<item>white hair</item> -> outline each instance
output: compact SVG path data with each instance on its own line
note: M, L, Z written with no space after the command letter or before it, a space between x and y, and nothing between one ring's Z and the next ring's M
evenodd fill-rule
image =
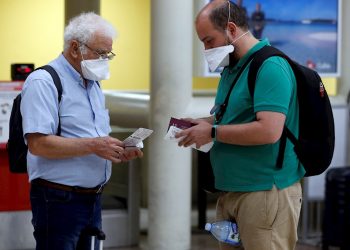
M113 39L118 35L116 30L111 23L104 19L100 16L92 12L87 13L83 13L77 16L72 18L69 23L66 27L64 33L64 50L68 49L70 45L70 40L77 40L82 43L87 43L92 37L95 33L102 34Z

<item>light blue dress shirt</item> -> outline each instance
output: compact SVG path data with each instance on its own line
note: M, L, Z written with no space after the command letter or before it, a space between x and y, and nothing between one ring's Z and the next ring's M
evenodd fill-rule
M21 110L23 122L23 127L24 135L30 133L39 133L49 135L56 135L59 121L58 114L60 115L61 127L61 136L68 138L91 138L108 136L111 131L109 123L109 115L108 111L105 107L105 98L99 85L93 81L88 81L86 88L81 76L61 54L58 58L49 63L57 72L62 83L63 92L61 102L58 104L58 93L51 76L46 70L38 70L29 75L24 84L22 92ZM30 181L37 178L42 178L46 180L71 186L94 187L106 183L110 177L111 173L111 162L92 154L84 156L62 159L52 159L36 156L28 152L27 159L28 172Z

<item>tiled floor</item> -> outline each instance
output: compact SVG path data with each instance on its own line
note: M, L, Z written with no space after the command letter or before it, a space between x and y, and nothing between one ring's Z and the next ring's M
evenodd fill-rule
M218 244L215 238L208 233L201 230L196 229L196 227L197 215L196 213L192 213L192 225L191 246L190 250L218 250ZM104 247L104 249L109 250L153 250L148 248L147 235L147 224L148 219L147 210L141 210L140 227L141 231L140 236L140 242L138 246L122 247L114 248L116 247L110 248ZM311 239L309 244L302 243L298 243L295 250L319 250L323 249L319 246L315 246L316 242L320 241L316 239ZM209 221L213 219L215 215L215 211L211 209L207 211L207 215L209 219ZM339 250L339 248L332 247L330 250ZM0 250L1 248L1 242L0 244Z
M197 229L194 229L191 238L191 246L190 250L218 250L218 244L215 238L209 234L203 231ZM144 232L140 234L140 242L139 246L118 248L111 248L107 250L152 250L147 247L147 236L145 232L147 232L148 216L147 210L141 208L140 221L140 227L142 232ZM310 244L303 244L299 243L295 250L320 250L321 247L314 246L315 244L312 240ZM208 221L213 221L215 217L215 211L213 208L209 208L206 213ZM193 228L195 228L196 223L198 220L198 215L195 209L192 213L192 224Z
M214 250L218 249L217 241L210 235L209 234L199 233L193 233L191 239L191 249L189 250ZM140 246L122 248L118 248L108 249L111 250L149 250L147 247L147 236L143 233L140 238ZM295 250L318 250L322 249L320 247L310 246L311 245L298 244L298 245Z

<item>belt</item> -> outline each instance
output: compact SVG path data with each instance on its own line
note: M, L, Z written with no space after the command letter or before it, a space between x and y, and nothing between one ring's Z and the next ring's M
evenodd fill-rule
M104 185L102 185L92 188L87 188L76 186L70 186L53 182L48 181L40 178L38 178L31 181L31 184L34 185L42 186L55 189L72 192L86 194L98 194L102 193L103 189L104 189Z

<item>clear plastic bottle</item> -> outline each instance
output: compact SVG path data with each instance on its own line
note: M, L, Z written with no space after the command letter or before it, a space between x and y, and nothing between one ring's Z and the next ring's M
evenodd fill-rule
M219 222L210 223L206 223L205 227L205 231L206 230L212 233L212 234L218 241L237 246L241 244L241 241L239 236L237 224L230 221L217 221Z

